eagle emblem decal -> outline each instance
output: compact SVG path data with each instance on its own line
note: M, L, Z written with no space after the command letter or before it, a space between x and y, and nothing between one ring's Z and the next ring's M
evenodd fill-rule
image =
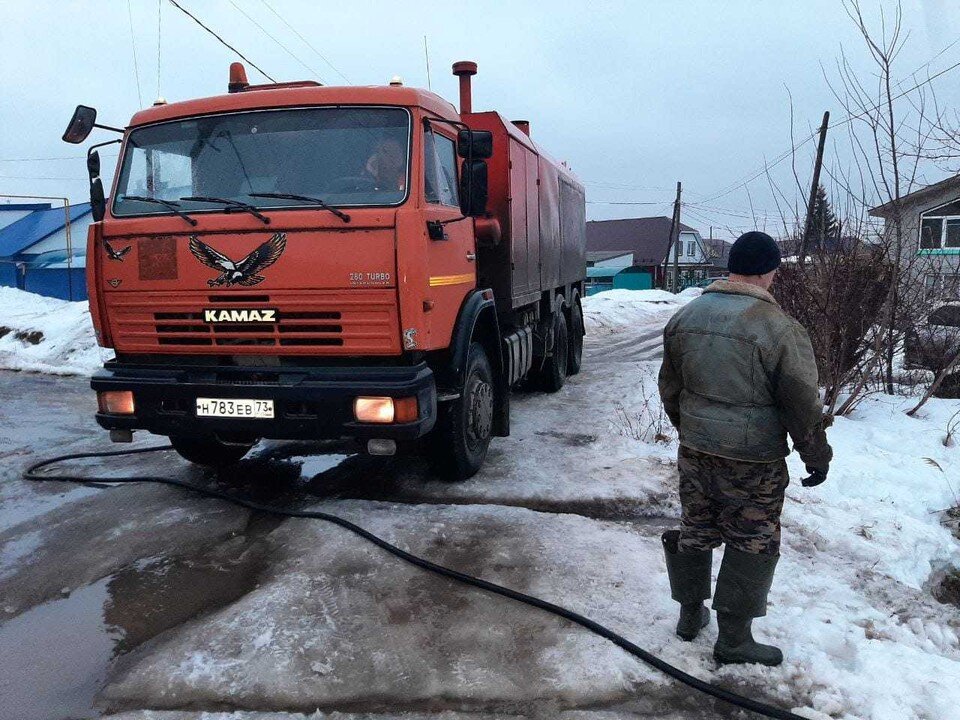
M207 281L210 287L239 285L244 286L252 286L260 283L265 279L259 273L277 261L285 249L286 233L276 233L267 241L263 243L241 260L235 261L203 242L195 235L190 236L189 249L192 255L203 264L220 273L216 278Z
M131 250L131 246L127 246L118 250L111 245L105 238L103 241L104 248L109 259L122 262L125 255Z

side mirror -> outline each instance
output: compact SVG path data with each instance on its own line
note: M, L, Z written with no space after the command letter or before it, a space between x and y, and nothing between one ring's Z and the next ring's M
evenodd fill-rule
M460 192L460 203L461 211L464 216L481 216L485 214L488 197L488 183L487 164L482 160L475 159L471 160L464 160L461 167Z
M93 219L98 222L104 218L106 206L106 202L103 185L101 180L98 176L90 183L90 193L91 211Z
M461 129L458 133L457 151L460 158L487 159L493 155L493 137L492 132L480 130Z
M90 134L96 123L97 112L95 108L82 105L78 105L62 137L65 142L76 144L82 143Z
M90 192L91 212L94 220L98 222L104 218L106 205L104 190L102 181L99 176L100 170L100 159L99 152L91 149L88 153L87 158L87 167L90 180Z
M100 171L101 167L99 154L96 150L88 153L87 160L87 165L88 175L91 181L100 176Z

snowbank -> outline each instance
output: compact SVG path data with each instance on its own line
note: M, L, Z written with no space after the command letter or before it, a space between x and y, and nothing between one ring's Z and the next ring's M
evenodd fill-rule
M894 720L906 718L960 718L960 617L955 606L937 602L933 589L948 571L960 568L960 542L942 522L944 509L960 506L960 447L943 445L949 421L960 409L960 401L932 399L915 419L904 413L917 399L876 395L865 399L850 416L838 418L828 434L836 454L826 483L816 488L803 488L798 480L807 474L796 453L788 457L791 479L783 515L783 549L767 617L756 623L758 634L782 646L787 660L777 669L726 667L715 672L723 681L765 685L779 702L789 707L807 707L831 717ZM586 298L585 308L592 330L614 334L617 340L601 337L596 341L623 356L652 333L683 303L700 293L689 292L678 297L615 291ZM640 393L637 388L657 371L657 360L623 365L615 377L607 370L599 380L610 394L621 396L624 413L642 429L660 410L655 393ZM677 450L675 437L668 446L648 441L634 445L639 457L663 459ZM695 651L707 654L716 634L710 632L694 643ZM661 491L676 498L675 477L668 477ZM606 447L618 447L617 438L603 438Z
M88 375L102 365L101 351L96 341L86 302L70 302L29 293L15 288L0 287L0 368L69 375Z
M602 292L583 298L582 303L586 329L591 334L621 333L642 324L664 324L677 309L699 295L699 290L693 289L677 295L661 290L629 290L617 289Z

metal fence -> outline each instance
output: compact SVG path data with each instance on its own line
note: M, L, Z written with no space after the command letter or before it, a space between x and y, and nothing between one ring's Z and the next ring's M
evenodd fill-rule
M0 286L12 287L41 295L65 300L80 301L87 299L86 273L84 268L65 268L37 266L20 262L0 261Z

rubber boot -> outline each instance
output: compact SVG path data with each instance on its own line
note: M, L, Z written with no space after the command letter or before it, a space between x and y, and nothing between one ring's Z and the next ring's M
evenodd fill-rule
M672 598L681 604L680 616L676 630L677 635L687 642L697 637L699 631L709 623L710 612L702 603L711 596L711 582L712 550L688 552L678 552L679 531L674 530L663 533L662 539Z
M783 659L782 651L774 646L757 643L752 636L752 619L766 615L767 598L779 556L748 553L726 546L718 577L713 605L717 613L718 627L718 638L714 648L714 657L720 664L750 663L771 666L779 665Z

